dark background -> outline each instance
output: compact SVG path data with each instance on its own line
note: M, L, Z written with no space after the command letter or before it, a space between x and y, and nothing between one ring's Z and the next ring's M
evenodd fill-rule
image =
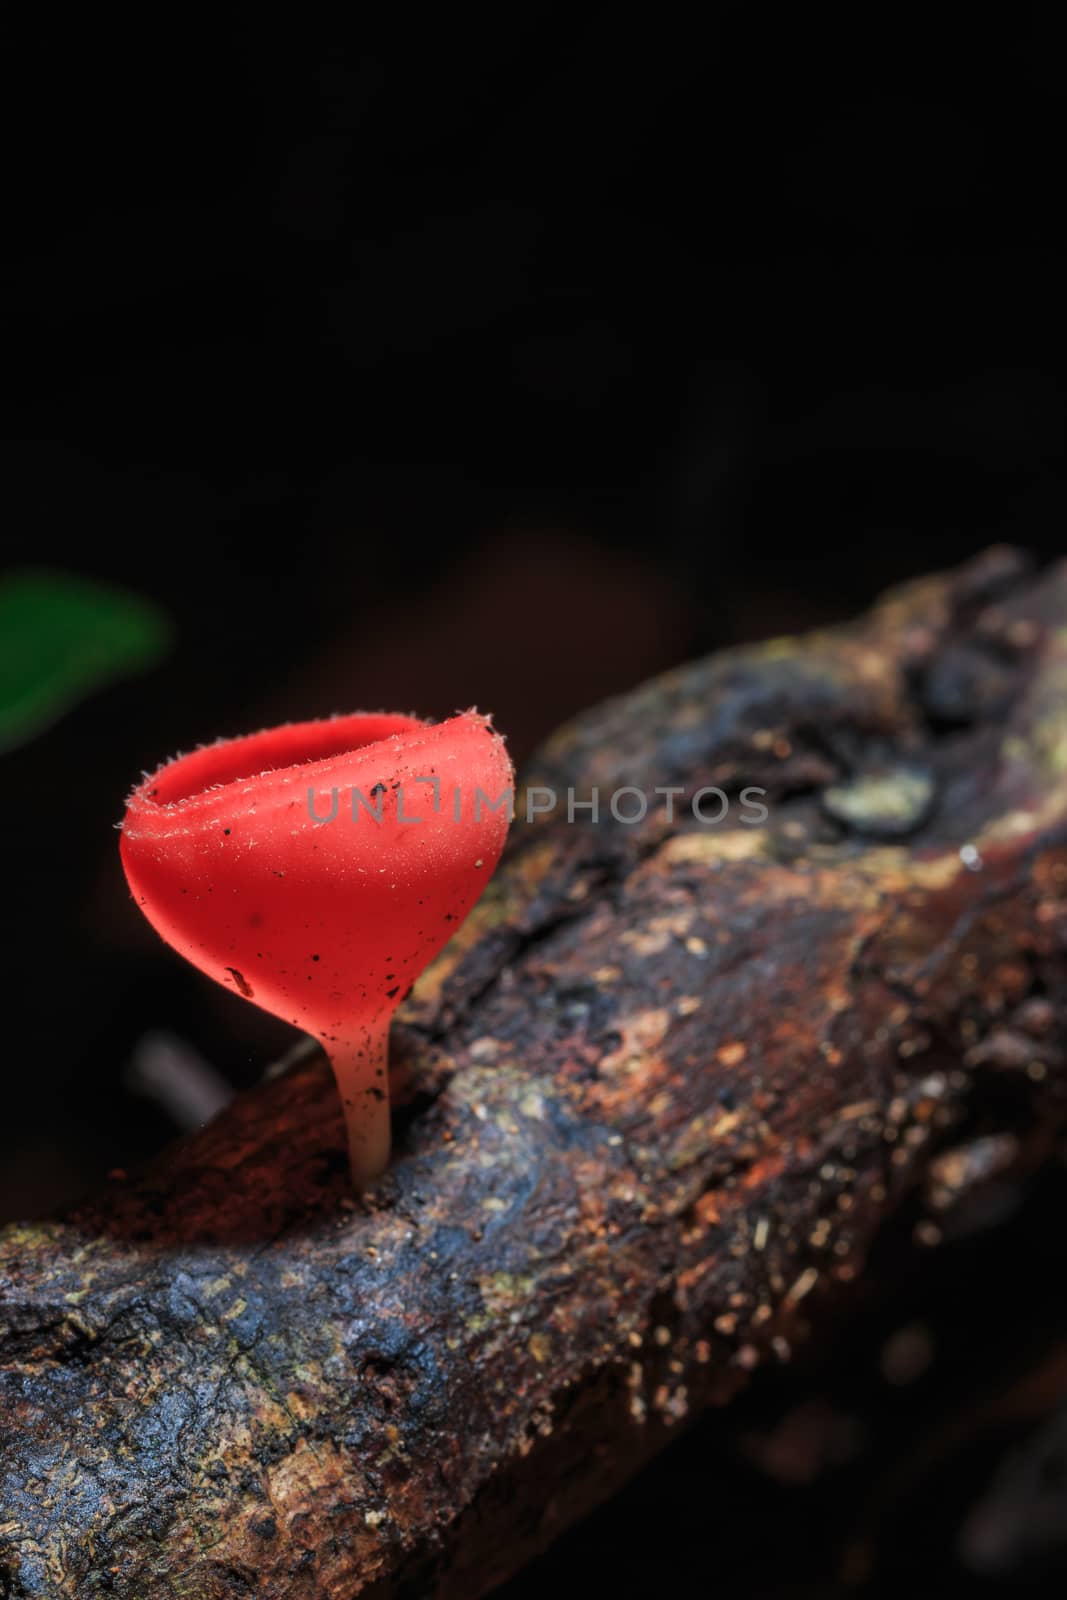
M43 563L127 586L158 601L175 623L175 646L162 667L87 700L35 740L0 758L9 1027L0 1199L4 1216L42 1214L173 1135L165 1109L130 1087L126 1065L147 1029L172 1029L234 1085L250 1084L291 1032L203 979L165 950L127 900L112 828L133 778L178 748L281 720L367 706L441 715L473 703L493 711L519 757L568 713L697 652L850 616L887 584L1008 539L1047 559L1061 550L1067 489L1062 458L1061 71L1053 8L719 5L700 12L515 6L481 19L397 9L346 37L320 18L265 7L195 25L179 13L86 11L16 25L4 46L4 361L11 420L1 459L5 566Z

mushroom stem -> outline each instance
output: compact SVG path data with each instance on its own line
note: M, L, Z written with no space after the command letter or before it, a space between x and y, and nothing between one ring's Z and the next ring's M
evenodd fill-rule
M330 1057L341 1095L347 1132L352 1181L358 1192L370 1187L388 1166L391 1148L390 1102L388 1080L388 1045L391 1014L387 1013L366 1026L359 1041L341 1046Z

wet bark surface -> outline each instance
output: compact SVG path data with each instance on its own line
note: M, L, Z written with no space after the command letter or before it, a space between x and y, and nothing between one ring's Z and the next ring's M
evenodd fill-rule
M0 1241L0 1592L13 1596L477 1596L501 1581L615 1488L705 1406L726 1404L763 1360L787 1361L812 1324L848 1319L877 1230L921 1182L934 1194L1041 1160L1062 1121L1067 968L1067 568L1034 577L1014 554L995 551L961 572L898 591L852 628L731 653L686 667L577 719L534 758L504 863L469 923L418 986L393 1033L397 1148L389 1175L370 1198L351 1196L338 1096L323 1058L310 1052L140 1173L114 1177L96 1200L61 1222L7 1228ZM988 1174L951 1155L964 1128L1000 1140ZM641 822L617 821L609 797L623 786L651 799ZM558 806L526 823L527 793L552 788ZM567 791L601 806L567 815Z

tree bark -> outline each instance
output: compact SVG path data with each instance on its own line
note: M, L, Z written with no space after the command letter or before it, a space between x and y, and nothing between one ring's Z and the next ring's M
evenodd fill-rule
M785 1361L815 1317L845 1318L862 1291L864 1263L879 1224L923 1180L936 1208L916 1237L933 1242L938 1198L964 1179L945 1149L973 1132L997 1134L1013 1162L1038 1161L1062 1115L1067 1004L1067 566L1035 579L1012 552L992 552L959 573L910 585L853 627L721 655L677 671L582 717L548 742L526 783L556 790L558 806L528 824L522 790L506 859L475 913L411 997L393 1034L397 1148L387 1180L365 1201L350 1194L340 1104L317 1052L243 1096L214 1123L60 1223L9 1227L0 1241L0 1593L10 1596L227 1597L480 1596L616 1487L704 1406L725 1403L763 1360ZM601 815L566 809L597 788Z

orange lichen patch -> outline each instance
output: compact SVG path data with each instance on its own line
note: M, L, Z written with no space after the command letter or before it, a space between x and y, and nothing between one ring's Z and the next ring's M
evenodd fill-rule
M677 835L668 840L653 857L648 866L672 866L688 864L700 864L714 869L723 863L757 859L766 851L762 828L752 827L747 829L722 833L696 832Z
M539 1332L531 1335L527 1346L533 1358L540 1366L548 1362L551 1356L551 1341L547 1334Z
M261 1497L250 1497L240 1514L219 1524L219 1538L210 1544L211 1561L221 1568L250 1569L264 1589L285 1581L294 1569L295 1549L315 1550L315 1577L323 1591L370 1582L383 1570L388 1544L376 1529L383 1516L374 1505L376 1497L355 1471L350 1454L324 1442L313 1446L298 1438L291 1452L264 1472ZM314 1535L323 1518L332 1516L345 1526L345 1538L324 1543ZM365 1509L358 1521L350 1517L351 1509L363 1503ZM180 1574L182 1561L177 1556L172 1569Z
M620 943L639 957L649 957L661 954L669 949L675 939L684 939L692 925L696 914L693 909L652 917L642 926L627 930L620 936Z
M880 1102L873 1100L866 1100L845 1106L837 1115L837 1120L841 1122L848 1122L878 1114L882 1108Z
M786 1150L778 1149L754 1161L740 1179L738 1190L742 1192L760 1189L768 1185L784 1171L786 1162Z
M729 1067L735 1066L744 1060L747 1053L747 1047L743 1041L735 1040L721 1045L716 1051L716 1058L723 1065Z
M671 1023L671 1014L667 1008L655 1008L620 1019L615 1027L622 1041L615 1049L601 1058L600 1069L602 1075L610 1076L621 1071L632 1071L645 1068L649 1063L648 1056L663 1042Z
M292 1518L311 1508L321 1494L351 1483L351 1462L343 1452L318 1443L313 1446L302 1439L297 1439L293 1451L269 1469L267 1482L271 1501Z
M620 936L619 944L639 958L648 958L661 954L669 948L672 942L672 933L665 928L653 929L648 926L638 926L624 931Z

